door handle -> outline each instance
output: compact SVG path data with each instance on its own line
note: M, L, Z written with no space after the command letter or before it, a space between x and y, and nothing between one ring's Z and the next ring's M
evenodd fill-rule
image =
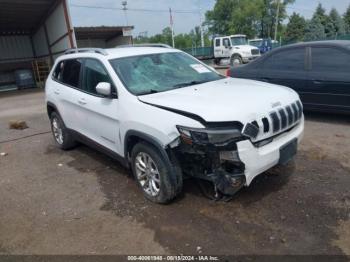
M54 94L59 95L60 94L59 89L55 89L54 92Z
M85 105L87 103L85 99L83 98L82 98L78 100L78 103L81 105Z
M261 78L261 81L266 82L270 82L271 79L269 78Z
M313 83L317 85L319 85L323 83L321 81L313 80Z

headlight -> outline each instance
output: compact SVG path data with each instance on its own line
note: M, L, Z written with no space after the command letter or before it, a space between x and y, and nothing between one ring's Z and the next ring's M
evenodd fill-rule
M180 126L177 126L177 128L183 141L188 144L208 144L223 145L230 142L234 141L238 141L242 136L241 131L235 128L229 129L212 129L192 128Z
M247 51L243 51L243 54L246 55L251 55L251 52Z

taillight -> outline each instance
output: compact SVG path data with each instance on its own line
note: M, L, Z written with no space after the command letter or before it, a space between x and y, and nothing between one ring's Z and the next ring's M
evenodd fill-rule
M229 67L226 71L226 76L229 77L231 76L230 69Z

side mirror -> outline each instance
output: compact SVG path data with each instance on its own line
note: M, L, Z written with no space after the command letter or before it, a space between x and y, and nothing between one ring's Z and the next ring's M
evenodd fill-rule
M96 92L101 95L109 97L111 96L111 84L106 82L101 82L97 84L96 88Z

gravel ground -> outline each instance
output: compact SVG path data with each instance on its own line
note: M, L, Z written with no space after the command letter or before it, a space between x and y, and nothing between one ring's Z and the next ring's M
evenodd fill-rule
M80 146L66 153L57 148L49 131L49 124L45 110L43 92L33 91L11 94L0 94L0 151L9 154L0 158L0 254L214 254L218 255L257 254L350 254L350 121L348 116L343 116L307 113L304 139L295 160L285 167L275 168L255 179L251 186L238 193L232 201L226 203L210 201L201 194L195 181L186 180L182 195L170 205L156 205L145 200L130 173L113 160L85 146ZM29 128L21 131L8 129L8 121L18 119L27 121Z

